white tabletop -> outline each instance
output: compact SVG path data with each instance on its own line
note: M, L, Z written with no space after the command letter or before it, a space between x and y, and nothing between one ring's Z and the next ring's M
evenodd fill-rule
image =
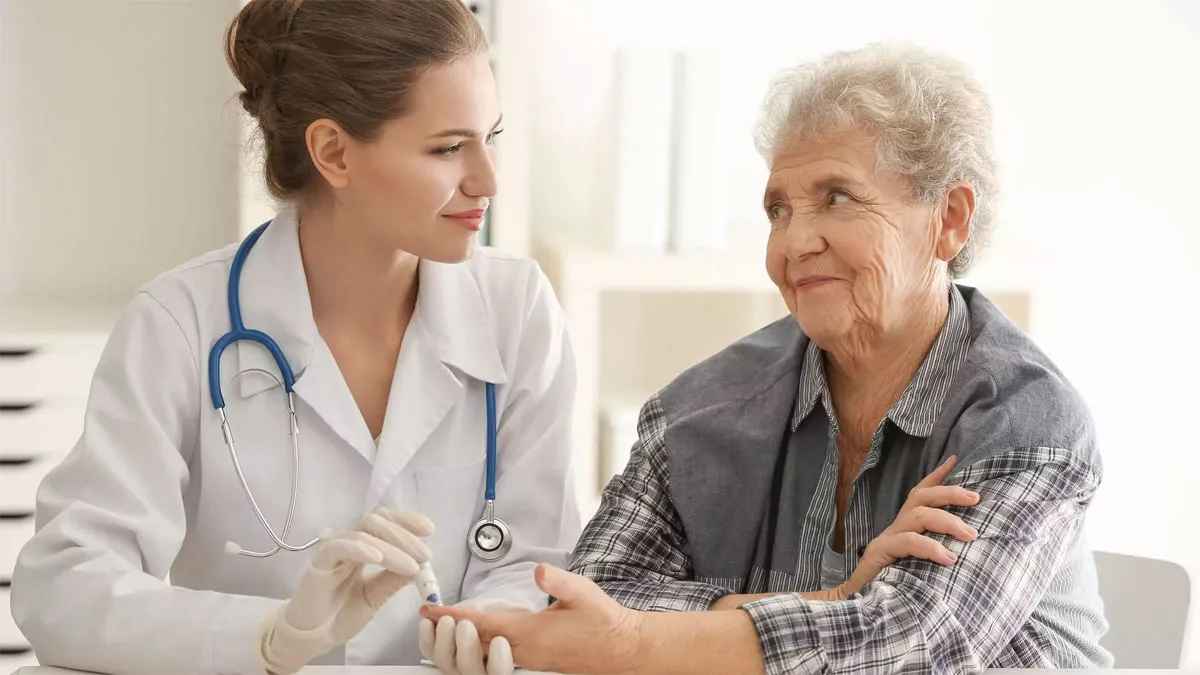
M299 675L436 675L438 670L427 665L312 665L301 669ZM23 668L19 668L11 675L85 675L82 671L63 668L53 668L48 665L27 665Z
M437 675L439 669L426 665L310 665L310 667L300 669L299 675ZM68 670L64 668L53 668L48 665L25 665L24 669L19 667L12 675L90 675L81 670ZM523 675L554 675L551 673L536 673L532 670L522 670L518 667L517 672Z
M423 665L312 665L299 671L299 675L432 675L437 673L437 669ZM1126 675L1200 675L1200 670L1191 669L1181 670L1005 670L995 669L986 671L990 675L1026 675L1101 674L1119 673ZM84 675L82 671L59 668L51 668L46 665L28 665L18 669L11 675ZM536 675L532 670L523 670L518 669L517 673ZM543 673L539 675L553 675Z

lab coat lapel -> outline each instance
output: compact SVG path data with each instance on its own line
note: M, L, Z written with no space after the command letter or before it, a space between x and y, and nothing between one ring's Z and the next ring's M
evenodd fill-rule
M277 342L290 364L296 379L294 391L307 405L308 411L320 418L344 441L369 460L374 456L374 442L331 353L319 336L313 316L299 245L297 216L289 207L277 214L249 255L243 268L240 292L243 320L246 327L264 332ZM253 342L241 341L236 344L238 368L222 365L222 381L226 383L238 371L237 389L242 397L249 397L279 386L273 379L255 370L263 370L278 376L277 367L269 352Z
M388 488L413 457L420 451L454 406L474 404L464 399L468 378L499 383L507 381L492 325L477 281L467 264L448 265L424 261L420 262L418 300L413 319L401 348L366 502L367 511L378 506ZM482 396L477 404L483 409Z
M303 376L298 378L295 389L296 393L318 417L344 441L368 461L375 457L375 442L334 357L323 341L319 341L313 353L313 359Z

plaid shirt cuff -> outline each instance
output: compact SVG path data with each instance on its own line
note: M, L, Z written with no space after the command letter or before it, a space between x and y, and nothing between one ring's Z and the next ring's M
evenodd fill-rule
M654 612L683 612L708 611L718 599L730 593L727 589L702 583L686 581L650 582L642 581L614 581L599 583L600 587L612 598L627 608L639 611Z
M804 673L820 673L825 669L825 660L820 650L819 621L820 606L827 603L806 600L797 594L779 594L770 597L741 604L741 609L749 614L759 638L767 675L778 675Z

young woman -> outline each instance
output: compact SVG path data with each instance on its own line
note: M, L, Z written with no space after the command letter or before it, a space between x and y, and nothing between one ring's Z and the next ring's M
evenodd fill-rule
M532 573L539 561L563 564L580 528L570 474L569 427L575 382L572 355L558 302L536 263L477 247L477 235L496 184L493 143L501 131L501 114L480 25L459 0L249 0L226 33L228 63L242 85L241 103L257 122L264 144L266 184L283 205L277 215L242 242L200 257L152 281L135 296L117 324L95 374L83 436L38 491L37 532L21 553L12 586L12 612L42 664L105 672L292 673L307 664L416 664L424 654L446 672L511 672L511 654L503 641L493 641L486 657L470 624L419 624L418 608L426 602L536 611L548 604Z

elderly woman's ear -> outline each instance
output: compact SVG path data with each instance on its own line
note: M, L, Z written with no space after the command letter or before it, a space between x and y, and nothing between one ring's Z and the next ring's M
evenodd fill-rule
M936 251L938 259L948 263L964 248L970 234L972 217L975 210L975 193L971 184L965 181L957 181L950 186L945 197L940 203L938 214L941 224Z

